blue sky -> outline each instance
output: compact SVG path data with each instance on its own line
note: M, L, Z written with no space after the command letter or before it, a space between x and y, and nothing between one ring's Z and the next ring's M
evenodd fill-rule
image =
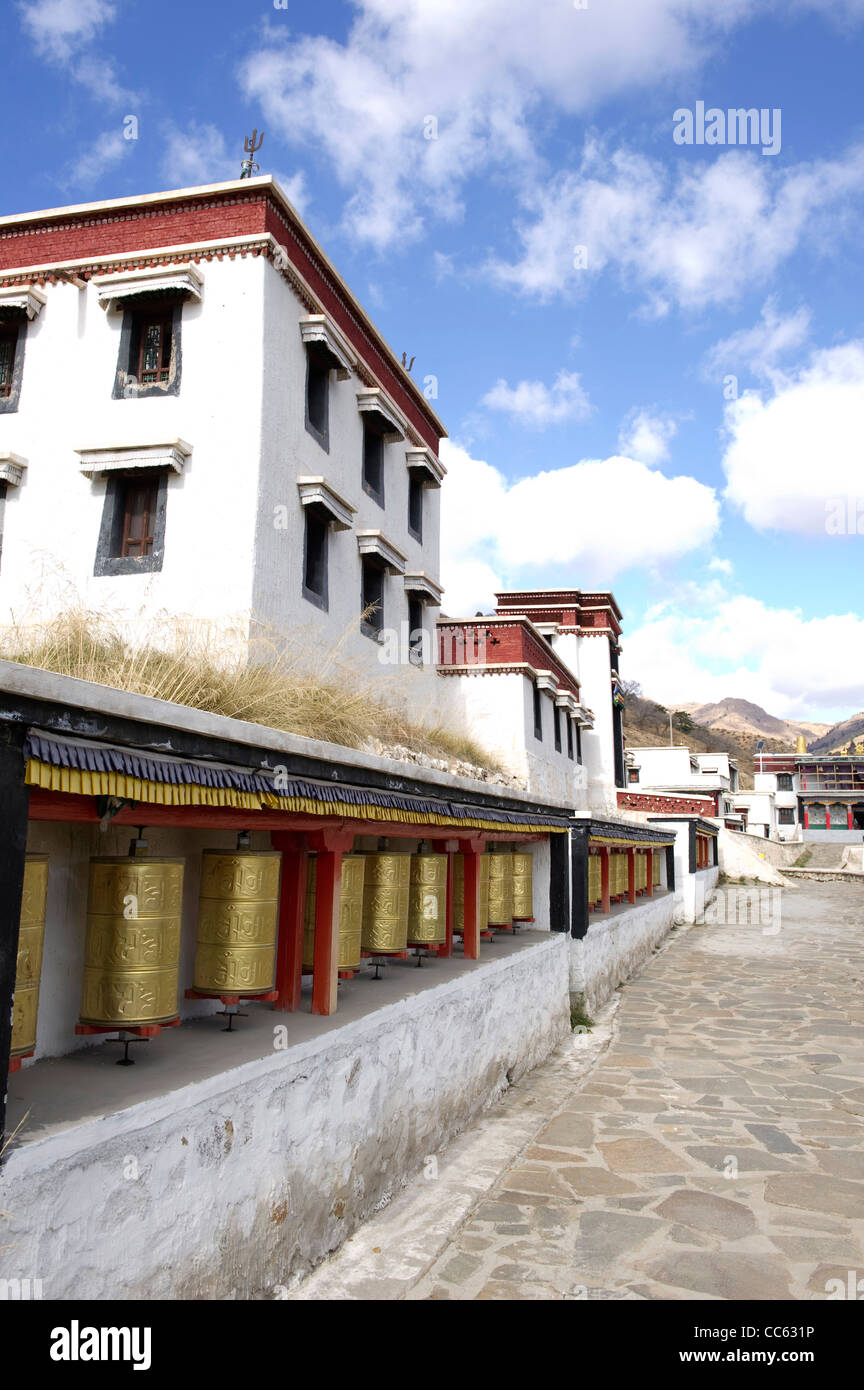
M860 612L864 484L864 302L861 291L864 114L859 97L864 46L864 0L573 0L472 0L372 0L180 7L157 0L27 0L6 10L3 82L10 119L1 126L5 213L235 177L246 130L263 129L262 170L276 175L397 352L407 350L450 433L442 563L450 613L488 606L495 585L612 586L626 615L624 671L663 702L741 695L786 716L833 721L864 707L864 624ZM780 110L779 150L766 155L759 144L676 144L673 113L705 107Z

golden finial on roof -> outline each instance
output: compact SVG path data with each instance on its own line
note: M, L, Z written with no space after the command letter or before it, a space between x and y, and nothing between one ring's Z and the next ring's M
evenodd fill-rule
M799 734L796 744L796 754L806 754L807 752L806 742L804 736Z

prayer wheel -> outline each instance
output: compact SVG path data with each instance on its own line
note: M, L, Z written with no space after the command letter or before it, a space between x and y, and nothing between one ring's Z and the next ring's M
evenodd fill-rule
M514 909L513 856L512 852L503 852L489 854L489 903L488 922L490 926L504 926L509 927L512 923Z
M513 921L533 921L533 854L523 852L514 852L512 856L513 866Z
M627 894L628 886L627 854L623 853L612 853L610 857L610 892L613 897Z
M409 945L432 945L444 943L446 934L447 855L418 853L411 856L408 927L407 940Z
M117 856L91 859L90 864L85 962L80 1022L91 1026L122 1029L169 1022L177 1018L184 859Z
M635 887L637 891L644 890L647 886L647 856L643 853L636 853L634 857L635 859Z
M411 855L380 852L365 855L364 900L361 943L364 950L374 954L397 954L406 950L407 940L411 863Z
M589 904L600 902L602 895L602 879L601 856L593 854L588 856L588 896Z
M274 987L281 855L277 852L204 850L203 854L194 978L194 988L202 993L253 995L270 992Z
M653 876L652 880L653 886L661 886L661 858L659 850L653 851Z
M454 857L454 932L464 935L464 856L457 853ZM486 930L488 925L489 877L489 854L483 853L478 856L479 891L478 898L478 928L481 932Z
M35 1049L46 909L48 873L48 855L28 854L25 861L20 919L10 1055L12 1059L30 1054Z
M361 963L361 942L363 915L363 895L366 860L363 855L343 855L342 862L340 924L338 939L338 969L355 970ZM316 856L310 856L308 862L304 927L303 968L308 971L313 970L317 869Z

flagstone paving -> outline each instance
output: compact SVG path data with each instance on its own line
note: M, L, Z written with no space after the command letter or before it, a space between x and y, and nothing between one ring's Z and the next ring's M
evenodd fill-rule
M542 1113L528 1142L502 1168L456 1229L421 1256L395 1280L388 1279L388 1246L399 1247L399 1222L411 1222L411 1193L394 1205L372 1259L376 1216L354 1255L347 1247L302 1297L514 1300L529 1299L825 1299L829 1279L864 1278L864 896L857 886L828 883L783 891L781 931L770 934L757 925L696 926L677 933L621 991L608 1045L581 1081L561 1054L520 1084L528 1097L535 1086ZM352 1282L352 1261L362 1263L363 1278Z

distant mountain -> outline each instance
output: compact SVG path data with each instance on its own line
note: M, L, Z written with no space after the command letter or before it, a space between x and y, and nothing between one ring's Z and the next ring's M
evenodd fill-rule
M816 753L845 752L851 742L857 742L864 739L864 712L860 712L850 718L831 727L813 742L808 743L808 751Z
M687 712L695 723L703 728L774 740L793 748L799 736L804 736L809 748L814 739L821 739L828 735L832 726L824 723L806 722L782 719L771 715L761 707L749 701L728 696L719 702L703 704L691 702L677 705L673 708ZM864 730L864 715L861 715L862 726Z

